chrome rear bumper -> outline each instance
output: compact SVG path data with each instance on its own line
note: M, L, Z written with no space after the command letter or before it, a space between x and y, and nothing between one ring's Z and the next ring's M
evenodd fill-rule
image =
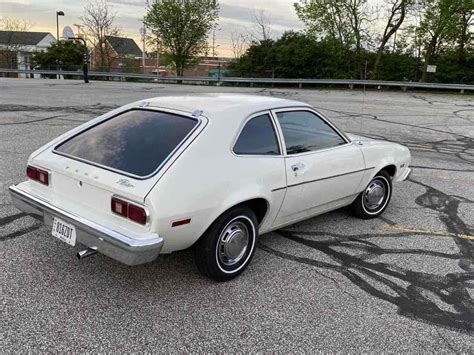
M76 241L88 247L97 247L97 251L114 259L128 265L138 265L152 261L158 257L164 242L162 237L155 233L149 233L145 239L142 233L139 240L132 236L123 234L84 218L68 211L61 209L38 197L24 191L12 184L9 188L13 204L20 210L31 215L43 217L45 224L51 226L54 215L76 227Z

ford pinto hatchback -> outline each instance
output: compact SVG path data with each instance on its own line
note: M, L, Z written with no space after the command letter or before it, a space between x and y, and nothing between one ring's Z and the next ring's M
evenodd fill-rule
M31 154L26 170L28 181L9 187L14 205L24 212L41 217L51 230L53 236L73 246L79 243L85 247L77 256L83 258L99 252L128 265L136 265L153 261L161 253L168 253L193 247L197 266L201 273L218 281L228 280L240 274L249 264L254 254L259 235L326 212L350 205L355 216L365 219L377 217L386 209L392 194L392 183L405 180L410 173L410 152L405 146L345 134L309 105L295 101L258 96L210 95L153 98L127 105L90 121L59 137Z

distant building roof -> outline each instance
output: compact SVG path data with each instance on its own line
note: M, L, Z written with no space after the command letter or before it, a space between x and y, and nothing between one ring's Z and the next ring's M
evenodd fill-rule
M33 32L11 31L0 31L0 44L4 44L6 45L10 44L27 45L36 45L47 36L51 34L48 32Z
M142 56L142 52L136 43L133 39L129 38L110 36L106 36L107 41L114 50L119 56L129 56L140 57Z

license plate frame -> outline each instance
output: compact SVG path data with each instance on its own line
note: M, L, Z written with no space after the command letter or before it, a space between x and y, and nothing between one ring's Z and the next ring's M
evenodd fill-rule
M70 245L75 247L76 241L76 229L74 225L68 223L57 217L53 217L53 223L51 232L53 236Z

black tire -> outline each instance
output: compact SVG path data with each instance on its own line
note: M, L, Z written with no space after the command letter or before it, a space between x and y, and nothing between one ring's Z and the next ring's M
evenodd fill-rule
M357 197L351 206L352 213L357 217L363 219L369 219L378 217L385 211L390 201L392 193L392 183L390 175L384 171L380 171L369 183ZM374 192L374 186L381 191L381 184L383 187L383 196L380 197L379 203L370 203L369 199L369 189ZM374 194L374 199L376 199L380 196Z
M199 240L194 248L196 265L201 274L219 282L231 280L243 272L250 262L254 254L258 238L258 222L254 212L250 209L244 206L238 206L226 212L215 221L213 223ZM234 260L230 256L235 256Z

